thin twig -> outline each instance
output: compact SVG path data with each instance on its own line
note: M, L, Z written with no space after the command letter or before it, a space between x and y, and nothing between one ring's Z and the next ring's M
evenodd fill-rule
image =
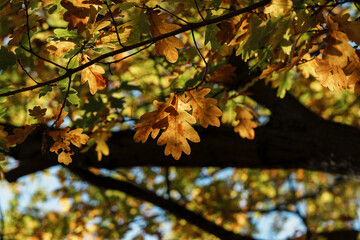
M69 69L65 74L56 78L31 86L0 94L0 98L1 97L11 96L23 92L32 90L61 81L62 80L77 72L82 70L109 57L141 47L161 40L187 31L192 30L212 24L217 23L241 14L246 13L255 9L263 6L271 2L269 0L264 0L250 6L240 9L234 11L221 16L203 21L202 22L192 23L176 30L171 32L166 33L138 43L131 45L125 47L111 52L106 53L78 67L73 69ZM67 69L59 65L50 61L51 63L56 65L61 68L66 70ZM31 53L33 53L27 49L23 47L21 47L25 50Z
M108 11L109 12L112 19L113 23L114 24L117 37L119 43L121 47L125 47L124 46L121 41L120 38L117 27L117 24L114 18L111 10L109 5L108 4L106 0L103 2L106 4Z
M55 126L55 125L59 120L60 119L68 98L71 86L71 81L72 83L71 76L73 75L70 75L69 78L68 87L64 98L63 103L58 116L57 118L51 126L51 128ZM73 58L79 54L84 48L86 44L86 41L85 41L80 49L69 59L67 64L66 69L68 69L69 65Z
M24 1L26 16L26 22L27 30L27 34L29 45L30 51L32 51L32 48L30 36L30 32L29 19L28 8L29 2L26 0Z
M145 46L145 47L140 49L137 51L122 58L121 59L110 62L99 62L105 64L110 64L108 65L115 63L117 63L126 59L137 54L138 53L148 48L152 45L154 44L152 43L148 44L150 45Z
M174 14L158 5L156 5L155 8L158 8L164 11L174 17L184 22L184 23L189 24L189 22L182 18Z
M200 82L193 88L196 89L205 82L206 77L208 70L208 64L201 52L198 46L195 38L194 32L195 31L191 30L192 36L194 43L194 45L198 53L205 65L204 73L202 78Z
M19 43L20 47L24 50L28 52L42 60L54 65L62 69L66 70L66 68L50 60L44 58L35 53L33 50L25 48L19 41Z
M39 84L39 82L38 82L29 74L21 63L20 59L17 60L18 63L21 67L23 71L27 74L29 78L33 80L36 84Z
M198 6L197 0L194 0L196 7L197 10L199 14L203 21L205 21L205 19L202 15L200 10Z

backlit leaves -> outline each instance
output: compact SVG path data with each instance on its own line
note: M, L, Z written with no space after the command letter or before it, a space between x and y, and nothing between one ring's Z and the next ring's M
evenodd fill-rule
M200 120L200 125L205 128L209 127L208 126L208 125L212 125L218 127L220 126L220 122L218 117L222 115L222 113L220 109L213 104L217 104L217 100L212 98L204 98L204 96L208 94L211 90L212 89L206 88L199 91L195 90L196 89L192 90L186 92L186 96L189 98L189 102L190 106L193 110L192 114L195 118Z
M105 88L107 84L106 83L106 79L101 75L105 72L103 68L99 66L94 64L82 70L81 77L81 83L86 83L84 82L88 81L90 90L90 92L93 96L97 91L97 90L101 90ZM83 58L82 64L84 64L88 62L85 55Z
M235 108L236 114L236 120L238 120L239 121L237 125L235 126L234 131L238 133L242 138L253 139L254 139L255 135L254 127L255 129L257 126L257 125L253 120L252 122L253 117L254 116L240 106L236 106L236 110Z
M180 26L173 24L167 23L166 20L170 15L166 13L161 13L158 11L148 11L147 13L148 19L150 23L150 30L153 37L156 37L163 34L174 31L180 28ZM172 63L176 62L178 58L178 54L177 49L185 47L181 40L174 36L170 37L166 38L156 42L155 45L155 51L158 56L164 54L167 60Z
M186 91L184 95L180 96L173 94L164 102L153 101L157 110L144 114L141 118L144 122L136 124L134 139L137 142L145 142L150 134L151 133L152 138L156 138L162 128L163 130L157 142L158 145L166 145L165 150L165 155L172 155L177 161L181 156L182 152L189 155L191 151L188 141L196 142L200 142L200 137L191 125L191 124L195 124L197 119L200 119L200 125L204 127L208 127L208 125L220 126L220 122L218 118L222 114L221 110L214 105L218 100L211 98L204 98L210 91L210 89L207 88L199 90L194 89L192 90Z

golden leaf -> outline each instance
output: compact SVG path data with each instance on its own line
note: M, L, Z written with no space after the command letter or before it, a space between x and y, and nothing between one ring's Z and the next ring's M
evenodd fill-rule
M55 53L56 58L57 57L60 57L69 51L73 49L76 45L75 43L67 41L63 41L59 42L52 41L46 45L45 52L48 53Z
M65 165L69 165L72 161L71 155L75 154L71 152L67 152L63 151L58 155L58 162L60 163L64 163Z
M191 151L191 149L187 140L187 139L193 142L200 142L200 138L198 134L195 130L190 124L196 123L196 119L186 111L187 105L183 103L179 103L179 99L177 95L171 94L172 101L174 109L176 110L178 114L168 114L168 122L169 124L165 131L162 133L157 142L158 145L162 145L166 144L165 151L165 155L172 155L177 161L181 156L182 152L189 155Z
M181 27L177 25L171 24L164 21L171 15L165 13L158 14L161 12L160 11L148 11L147 14L150 24L150 30L153 37L156 37L163 34L174 31ZM181 40L175 37L176 36L173 36L160 40L155 43L155 51L158 56L164 54L167 60L172 63L176 62L178 58L178 53L176 48L180 49L184 47L184 45Z
M101 132L97 133L96 142L97 146L96 146L95 150L97 153L98 162L102 160L102 155L108 156L109 154L109 148L107 144L106 143L107 139L111 136L111 133L110 132L100 131Z
M31 125L25 125L24 128L17 128L13 130L14 134L12 135L7 136L7 141L5 144L6 147L13 146L11 145L23 143L27 137L38 125L39 124L33 124Z
M85 83L87 80L89 84L90 93L93 95L97 92L98 88L100 91L106 87L106 79L101 75L105 72L103 68L94 64L82 70L81 77L81 83ZM83 59L82 64L88 62L87 57L88 56L84 56Z
M53 111L53 118L52 118L55 122L58 118L58 120L55 125L55 127L59 128L64 121L64 118L69 114L63 110L61 113L60 119L59 116L62 106L62 104L59 104L57 108L57 110Z
M86 144L89 138L86 134L82 134L83 130L82 128L79 128L69 131L70 130L69 126L64 129L56 130L52 131L48 131L48 135L52 137L55 142L51 147L49 151L54 152L59 155L58 156L58 161L68 165L72 160L70 156L73 155L69 146L70 146L70 142L77 147L82 147L80 146ZM63 151L59 154L59 152L59 150Z
M166 110L170 105L174 98L174 97L173 93L166 101L167 102L160 102L156 100L153 103L157 110L147 113L143 114L140 119L144 121L144 122L136 124L135 128L136 134L135 132L134 138L135 142L139 142L140 141L143 143L147 140L150 133L152 138L156 138L160 130L160 128L168 126L166 118L169 114L169 112L165 112L165 108Z
M252 121L253 116L250 113L239 106L236 106L235 110L237 115L236 116L236 120L237 120L241 121L235 126L234 131L239 133L239 134L242 138L253 139L254 139L255 135L254 128L258 127L256 123Z
M8 134L4 129L4 126L1 125L0 128L0 140L5 140Z
M271 15L273 17L277 17L283 15L284 15L291 10L293 4L292 0L272 0L270 5L267 5L265 8L264 13L267 14Z
M195 118L196 120L200 118L200 125L205 128L207 128L209 124L218 127L220 126L220 122L218 117L222 115L222 111L217 107L213 105L217 103L217 100L212 98L205 98L204 96L208 94L211 90L212 89L206 88L200 90L196 90L196 89L188 91L185 93L189 99L189 103L192 109L193 109L192 114Z

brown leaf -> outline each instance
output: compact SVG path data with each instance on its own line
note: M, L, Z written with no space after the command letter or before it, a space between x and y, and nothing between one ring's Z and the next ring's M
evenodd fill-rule
M200 125L204 127L205 128L207 128L209 124L218 127L220 126L220 122L218 117L222 115L222 111L217 107L213 104L217 104L217 100L212 98L205 98L205 94L206 95L212 90L208 88L203 88L205 89L198 90L194 89L185 93L189 99L189 103L192 109L193 109L192 114L196 120L200 118Z
M150 30L153 37L156 37L163 34L174 31L180 28L180 26L173 24L168 23L164 21L171 15L164 13L158 14L161 12L159 11L151 11L146 12L150 23ZM178 53L176 48L180 49L184 47L184 45L181 40L175 37L176 36L172 36L165 39L160 40L155 43L155 51L158 56L164 54L167 60L172 63L176 62L178 58Z
M43 123L45 119L44 118L45 114L47 109L46 108L42 109L41 108L40 106L36 106L32 109L33 110L29 109L29 115L34 117L38 122L39 123Z
M236 67L230 64L226 64L226 65L221 66L214 71L207 79L208 82L221 84L226 86L230 86L232 85L234 81L233 76L236 69Z
M220 30L217 32L216 37L219 43L220 42L222 44L228 44L231 42L238 32L239 28L241 27L242 23L240 16L237 16L221 22L219 25Z
M238 107L237 105L235 110L237 115L236 116L236 120L237 120L241 121L235 126L234 131L239 133L239 134L242 138L253 139L254 139L255 135L254 128L258 127L256 123L252 121L253 116L250 113L239 106Z

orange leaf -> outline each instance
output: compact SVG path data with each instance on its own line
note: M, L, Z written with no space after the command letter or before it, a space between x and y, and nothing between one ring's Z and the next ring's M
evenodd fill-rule
M254 139L255 135L254 128L258 127L257 126L257 124L251 120L254 117L249 112L238 106L237 105L235 110L237 115L236 116L236 120L237 120L241 121L235 126L234 131L239 133L239 134L242 138L253 139Z
M64 121L64 118L69 114L63 110L59 119L58 118L62 107L62 104L59 104L57 108L57 110L53 111L53 115L54 115L52 119L55 121L58 119L57 123L56 121L55 127L59 128Z
M168 126L167 122L165 119L169 114L170 113L165 111L170 105L174 97L173 93L166 101L167 102L158 102L156 99L153 103L157 109L155 111L143 114L140 119L144 121L144 122L136 124L135 130L136 132L134 136L135 143L140 141L143 143L147 140L150 133L152 138L156 138L160 130L160 128Z
M106 87L106 79L101 75L105 72L103 68L94 64L82 70L81 77L81 83L86 83L84 82L88 81L90 90L90 92L93 96L97 91L98 89L101 90ZM84 56L83 59L82 63L84 64L84 63L88 62L87 57L88 56Z
M153 37L156 37L163 34L174 31L181 27L177 25L171 24L164 21L171 15L165 13L158 14L161 12L160 11L148 11L147 14L150 24L150 30ZM176 62L178 58L178 53L176 48L180 49L184 47L184 45L181 40L175 37L176 36L173 36L160 40L155 43L155 51L158 56L164 54L167 60L172 63Z
M170 115L168 117L168 121L169 125L159 138L157 142L158 145L162 145L166 144L165 151L165 155L172 155L177 161L181 156L182 152L183 152L189 155L191 151L191 149L187 140L194 142L200 142L200 138L198 134L195 130L190 124L196 123L196 119L190 114L186 110L187 104L182 103L178 103L179 101L178 96L171 94L171 98L175 99L174 107L178 114Z
M23 143L27 137L38 125L39 124L33 124L31 125L25 125L24 128L17 128L13 130L14 134L12 135L7 136L7 141L5 144L6 147L13 146L11 145Z
M205 128L207 128L209 124L218 127L220 126L220 122L218 118L218 117L222 115L222 111L217 107L213 105L217 103L217 100L212 98L205 98L204 96L208 94L211 90L212 89L206 88L199 90L194 89L189 91L185 93L189 99L189 103L192 109L193 109L192 114L196 120L200 118L200 125L204 127Z

